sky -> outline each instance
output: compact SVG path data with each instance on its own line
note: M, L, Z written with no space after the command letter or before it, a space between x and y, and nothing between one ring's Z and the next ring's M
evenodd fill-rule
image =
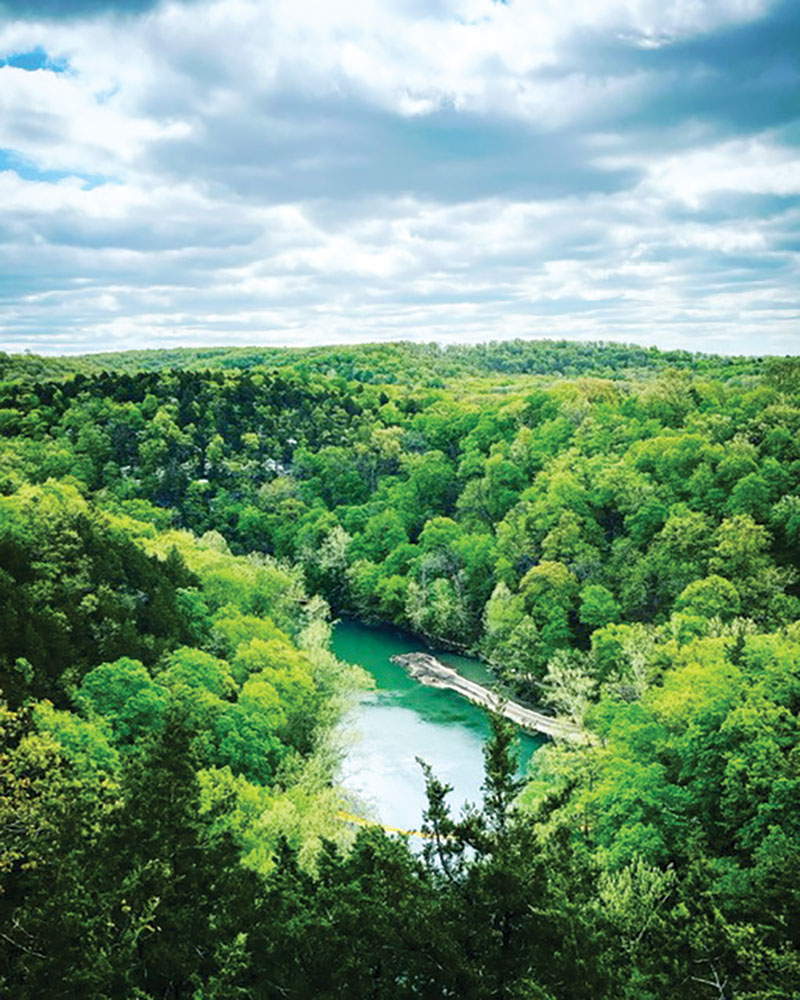
M185 345L353 343L403 339L464 343L515 337L615 341L721 353L800 354L800 0L361 0L200 0L152 3L145 0L0 0L0 349L52 354Z

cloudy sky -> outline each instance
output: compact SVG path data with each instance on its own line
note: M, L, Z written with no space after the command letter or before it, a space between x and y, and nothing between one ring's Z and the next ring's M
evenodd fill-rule
M49 353L186 344L301 344L406 339L473 341L521 336L603 339L731 353L800 353L800 0L361 0L227 0L151 3L141 0L0 0L0 349Z

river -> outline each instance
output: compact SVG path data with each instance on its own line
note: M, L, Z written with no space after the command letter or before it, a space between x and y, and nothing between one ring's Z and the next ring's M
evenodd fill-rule
M403 667L390 662L390 655L426 649L420 638L386 627L369 627L346 619L335 626L332 649L339 658L362 665L375 680L375 690L364 693L347 724L354 737L340 775L340 783L355 797L357 810L384 824L406 830L419 829L422 812L426 805L422 772L415 758L420 757L430 764L439 778L454 786L449 801L456 812L465 801L480 802L483 773L482 747L490 729L485 712L454 692L432 688L410 678ZM493 679L485 665L475 658L435 651L436 657L474 681L490 686ZM520 767L524 770L530 758L543 739L520 732Z

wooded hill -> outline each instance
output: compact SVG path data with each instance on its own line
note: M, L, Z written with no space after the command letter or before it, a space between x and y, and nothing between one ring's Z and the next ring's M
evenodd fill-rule
M256 367L279 368L291 367L300 374L322 374L370 384L394 384L439 386L458 378L499 374L535 374L573 377L588 374L617 379L671 368L716 374L720 377L762 372L769 359L728 356L597 342L514 340L471 345L404 342L379 343L351 346L293 348L271 347L178 348L70 356L7 355L0 352L0 378L44 379L79 374L180 370L249 370Z

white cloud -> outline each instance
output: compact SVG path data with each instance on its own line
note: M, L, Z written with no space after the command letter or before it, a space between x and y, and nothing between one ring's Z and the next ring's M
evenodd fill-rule
M800 194L800 150L783 148L774 144L767 136L727 142L674 157L668 157L652 166L649 181L655 192L666 198L677 198L693 208L699 207L711 196L727 192L788 196Z
M762 17L767 0L626 0L497 4L482 0L436 3L389 1L358 6L310 0L220 0L208 4L164 4L142 18L7 24L0 29L0 55L41 47L69 63L67 73L0 67L0 146L27 160L24 170L12 156L0 173L0 346L53 350L173 342L200 343L409 337L472 339L519 335L610 337L734 350L786 342L785 324L796 316L795 198L800 194L799 155L772 121L727 135L727 125L679 110L672 133L658 126L677 73L668 60L686 38L712 39L715 32ZM592 63L594 44L627 53L620 64ZM776 205L726 208L726 198L777 197ZM717 77L698 70L697 87Z

